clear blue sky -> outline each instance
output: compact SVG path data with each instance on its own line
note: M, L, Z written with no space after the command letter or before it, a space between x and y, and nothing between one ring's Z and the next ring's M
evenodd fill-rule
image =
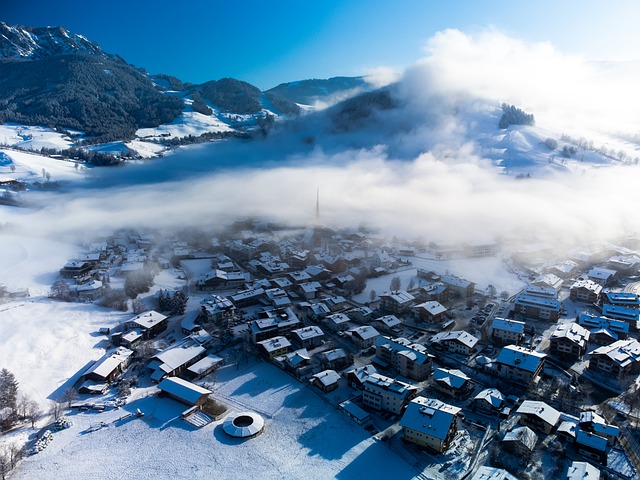
M128 62L147 69L151 73L167 73L194 84L229 76L247 81L265 90L283 82L311 78L326 78L339 75L360 75L377 66L401 68L414 62L424 54L422 48L427 39L436 32L448 28L456 28L469 33L491 27L527 41L549 41L565 53L580 53L597 60L638 58L640 49L640 29L635 25L640 17L640 3L635 0L538 0L534 3L509 0L397 0L270 0L152 1L122 0L100 1L74 0L0 0L0 20L15 24L35 26L61 26L94 40L106 51L119 54Z

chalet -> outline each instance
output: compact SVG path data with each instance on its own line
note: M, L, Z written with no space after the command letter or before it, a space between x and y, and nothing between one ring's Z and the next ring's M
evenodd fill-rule
M387 411L397 415L400 415L407 404L417 394L417 387L401 381L375 373L366 378L363 383L364 389L362 400L364 405L374 409Z
M324 333L320 327L316 325L299 328L291 331L291 338L293 342L303 348L311 349L323 344Z
M352 368L342 373L350 386L357 389L362 390L364 389L364 382L367 377L375 373L378 373L375 367L370 364L366 364L368 365Z
M347 300L342 296L329 296L322 299L324 303L328 306L331 312L336 312L345 309L348 305Z
M567 469L566 476L566 480L600 480L600 471L594 466L587 462L583 462L573 461Z
M478 411L495 415L502 415L505 409L505 397L497 388L489 388L484 390L483 390L474 397L471 401L472 409Z
M372 309L368 307L355 307L345 312L348 317L353 320L360 323L369 323L373 317L374 313Z
M284 308L290 306L292 302L286 291L279 288L273 288L265 290L266 299L269 304L275 308Z
M444 403L438 400L418 396L409 403L399 423L402 428L403 439L412 443L429 448L440 453L445 452L449 447L457 432L458 416L461 411L460 408Z
M467 298L473 295L475 291L475 285L473 282L449 275L444 275L441 280L444 285L447 286L454 296L461 298Z
M508 471L495 467L481 466L473 475L469 480L518 480L515 476L511 475Z
M619 340L610 345L599 347L590 353L589 370L600 373L609 377L620 378L628 375L640 373L640 343L634 339L629 339L625 340Z
M549 435L556 427L559 423L560 419L560 412L555 409L544 402L540 401L535 401L525 400L516 411L520 416L520 424L531 428L536 431Z
M578 425L580 429L604 437L609 445L614 446L619 437L619 427L607 423L603 417L592 411L582 411L580 414L579 424Z
M273 358L273 361L287 371L298 374L310 364L311 357L306 349L302 348Z
M271 284L273 288L277 288L286 291L290 291L292 288L293 284L289 278L285 277L279 277L271 280Z
M255 342L260 352L269 359L271 360L278 356L285 354L289 351L291 344L284 336L275 336L261 341Z
M104 286L102 281L97 280L93 280L86 283L73 285L71 289L76 295L80 300L87 301L94 301L98 299L103 295L105 290Z
M478 338L465 331L453 331L451 332L441 332L433 336L431 340L433 346L442 348L451 353L459 354L469 356L476 352L477 350L476 346L479 340Z
M596 461L605 466L607 465L607 439L592 432L585 431L581 429L576 430L575 446L576 450L582 455L592 460Z
M390 254L383 250L374 253L370 259L370 264L371 268L381 268L385 270L389 270L391 268L396 264L396 260Z
M531 351L525 348L513 345L508 345L503 348L494 363L493 366L497 375L507 380L521 385L524 387L537 380L542 370L546 356L543 352Z
M353 359L350 355L346 353L344 349L340 348L337 348L321 352L318 356L321 362L324 367L337 370L341 370L347 367L353 363Z
M398 333L401 331L402 321L394 315L388 315L381 317L377 318L374 323L377 328L385 332L389 332Z
M226 319L234 318L233 317L236 311L236 307L232 301L225 297L218 295L212 294L209 298L201 301L201 310L207 320L214 322L220 322Z
M75 278L82 277L86 275L92 270L93 266L92 262L86 261L79 261L75 260L73 261L67 262L59 272L62 277L67 278Z
M536 433L527 426L520 427L517 427L506 433L502 440L502 444L505 449L506 450L515 454L526 458L531 454L535 447L538 439Z
M568 324L559 324L549 338L550 345L549 348L549 354L558 358L563 361L577 361L581 359L586 352L590 333L586 328L575 323Z
M473 388L473 385L470 378L463 372L456 369L436 368L433 373L433 377L434 381L433 385L436 390L444 394L457 399L464 398L470 393Z
M161 392L169 397L187 405L192 406L196 405L201 406L207 402L209 396L212 392L202 387L177 377L170 377L162 380L158 385Z
M372 346L377 338L381 335L373 326L366 325L353 328L348 331L351 339L356 345L360 350L366 349Z
M638 272L638 270L640 267L640 258L636 255L620 255L611 257L607 262L607 267L612 270L615 270L620 275L632 275Z
M580 279L573 283L573 284L570 288L570 299L573 301L578 301L588 303L598 303L602 290L602 286L592 280Z
M513 320L499 317L495 317L492 321L490 329L491 340L496 343L503 344L511 344L518 345L524 338L524 334L525 322Z
M134 351L124 347L119 347L106 353L103 357L94 363L83 375L84 380L92 380L96 382L107 383L113 382L118 376L124 372L129 363L130 359Z
M325 370L313 375L310 380L311 384L319 388L324 392L329 392L334 390L338 388L339 384L340 376L336 371L332 370Z
M450 293L448 287L441 282L436 282L434 283L429 283L428 285L418 288L414 295L417 302L422 303L430 301L436 301L441 303L445 303L449 301Z
M308 265L303 271L313 280L318 281L322 281L329 280L332 274L332 272L321 265Z
M240 272L229 272L217 269L200 278L196 283L196 289L203 291L226 290L235 290L244 288L246 283L250 282L250 277L248 273Z
M321 303L313 304L309 305L308 309L306 309L307 317L315 322L319 322L324 320L327 316L331 314L331 311L328 306L324 303L320 302Z
M301 326L302 323L295 314L291 308L286 308L263 311L258 314L258 319L249 322L249 329L252 341L255 343L272 337L284 335Z
M637 293L623 292L616 292L606 291L601 295L601 299L604 304L609 304L618 306L623 307L635 309L640 309L640 297Z
M579 267L578 263L572 260L565 260L554 265L546 269L547 273L551 273L563 279L567 279L574 275L578 271Z
M557 291L561 288L564 282L562 278L552 273L547 273L537 276L531 283L532 286L536 286L544 288L551 288Z
M446 318L447 309L437 301L428 301L412 307L415 317L421 321L426 321L432 323L442 323Z
M388 292L380 295L380 310L394 314L401 314L410 310L414 303L415 297L402 289L397 291Z
M322 286L319 282L315 281L306 282L297 284L296 290L299 295L303 298L307 300L312 300L317 298L318 294L321 290Z
M412 343L407 339L400 337L392 340L388 337L380 336L375 340L376 354L375 363L385 367L392 367L399 375L419 381L426 379L431 372L433 368L432 360L433 356L427 353L427 349L421 345Z
M287 277L293 285L299 285L311 281L311 276L307 272L303 271L296 271L287 273Z
M190 366L206 356L206 349L197 341L191 337L187 337L184 339L175 343L170 347L152 357L148 365L152 372L151 376L152 380L159 382L165 377L180 375L183 372Z
M124 328L136 330L137 329L143 332L142 335L144 339L152 338L166 329L168 325L168 317L158 312L151 310L140 314L127 321Z
M516 295L515 302L515 312L523 316L528 318L555 321L560 317L561 309L561 302L555 299L525 294L520 294Z
M557 300L558 296L558 290L552 287L548 287L536 285L527 285L520 293L526 295L536 297L551 299Z
M588 278L594 282L604 287L609 285L614 282L617 277L617 271L603 268L599 267L593 267L587 274Z
M324 322L327 327L332 331L337 332L344 331L348 329L350 320L348 316L342 313L334 313L324 318Z

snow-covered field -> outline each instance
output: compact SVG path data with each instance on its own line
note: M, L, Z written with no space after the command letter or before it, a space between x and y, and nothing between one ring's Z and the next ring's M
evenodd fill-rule
M197 430L182 421L179 414L187 407L169 399L146 395L131 402L120 410L98 413L83 413L71 415L72 427L54 435L54 440L44 451L25 460L13 476L13 480L50 478L51 472L70 480L97 477L103 479L210 479L290 479L313 478L366 479L413 479L418 472L345 416L328 405L308 387L303 386L272 365L259 362L241 364L239 371L232 365L218 372L215 379L215 393L235 411L250 409L263 414L265 421L265 432L257 437L244 441L230 438L222 430L222 420ZM138 407L145 413L144 417L117 422L127 412L135 412ZM109 426L87 434L88 427L104 421Z
M33 150L40 150L43 146L44 148L67 149L75 144L68 136L54 131L49 128L37 126L29 126L10 123L8 124L0 124L0 142L4 144L21 148Z
M136 136L141 139L166 137L179 138L191 135L198 136L208 132L224 132L233 130L227 124L212 115L204 115L197 112L189 111L185 111L176 119L170 123L153 128L144 128L136 131Z

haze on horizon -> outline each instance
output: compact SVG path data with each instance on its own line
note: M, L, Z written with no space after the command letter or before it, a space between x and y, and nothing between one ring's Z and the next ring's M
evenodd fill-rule
M120 169L101 169L91 188L75 188L63 193L32 195L33 211L9 211L2 222L15 227L6 231L79 241L124 227L211 228L223 226L240 217L252 216L294 225L306 225L313 220L316 188L320 188L324 223L338 227L375 226L390 236L432 240L515 239L528 242L545 241L566 248L635 233L633 220L640 195L640 171L635 165L594 168L590 164L577 169L535 170L531 179L518 181L500 172L487 157L479 136L501 138L506 135L496 128L500 102L514 103L535 114L539 128L557 135L568 133L604 141L617 137L638 157L637 133L639 129L635 115L640 109L634 90L639 76L636 67L621 71L561 52L548 43L530 43L490 29L471 36L456 29L436 33L426 43L425 56L406 69L391 91L400 108L379 113L350 131L334 131L327 110L282 127L266 139L242 143L228 142L183 149L166 159ZM311 133L317 138L311 147L300 140Z

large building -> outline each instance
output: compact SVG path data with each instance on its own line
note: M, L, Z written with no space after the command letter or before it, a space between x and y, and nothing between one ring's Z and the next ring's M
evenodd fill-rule
M515 312L527 318L555 321L560 317L561 309L561 302L556 299L526 294L518 294L515 299Z
M253 321L249 322L249 328L252 340L255 343L272 337L284 335L301 326L302 322L298 318L290 307L271 310L261 312L258 319Z
M409 293L403 290L398 290L385 293L380 295L380 310L393 314L401 314L409 311L416 299Z
M440 453L448 449L457 432L457 420L461 409L434 399L422 397L417 397L409 403L399 423L402 428L404 439L412 443L429 448Z
M587 344L591 333L584 327L575 323L568 324L559 324L549 338L550 345L549 348L549 354L554 356L563 361L576 361L581 360L587 349Z
M384 367L390 367L400 375L411 379L420 381L426 379L432 370L432 356L427 353L427 349L421 345L412 343L408 340L401 337L394 339L384 336L380 336L375 340L374 344L376 348L376 363Z
M476 346L479 340L478 338L465 331L453 331L451 332L441 332L433 336L431 340L433 346L444 349L451 353L469 356L476 352Z
M640 373L640 342L634 339L615 341L613 344L599 347L590 354L589 369L609 377L620 378L627 375Z
M376 373L374 373L366 378L363 383L364 390L362 400L364 405L368 406L376 410L382 410L390 412L399 416L407 404L417 394L417 387Z
M497 317L492 320L491 327L491 337L492 341L502 344L511 344L518 345L524 338L524 332L525 324L524 322Z
M543 352L531 351L525 348L513 345L503 347L494 364L495 371L498 375L506 380L514 382L526 386L538 378L542 370L546 356Z

